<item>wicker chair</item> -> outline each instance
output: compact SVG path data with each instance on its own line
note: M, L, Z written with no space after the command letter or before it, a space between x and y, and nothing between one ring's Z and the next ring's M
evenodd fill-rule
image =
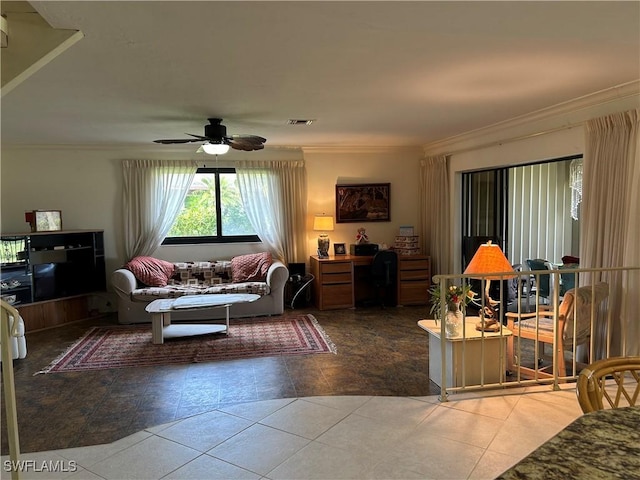
M548 371L550 367L538 367L537 363L532 369L521 365L522 358L518 358L516 365L523 376L530 378L551 378L556 374L560 377L566 376L566 367L564 351L573 348L574 338L576 346L588 345L590 339L592 306L597 313L601 303L608 297L609 287L605 282L592 286L584 286L567 292L558 308L557 325L554 326L555 312L551 311L548 306L540 305L536 313L520 313L506 312L507 327L513 334L507 340L507 367L510 372L514 369L514 358L518 357L514 343L517 337L532 340L540 345L534 350L539 354L538 359L544 352L544 344L552 345L556 344L557 367L556 371ZM582 364L587 364L589 360L584 358Z
M576 391L579 403L584 413L605 409L638 405L640 390L640 357L613 357L607 359L599 360L590 364L579 373Z

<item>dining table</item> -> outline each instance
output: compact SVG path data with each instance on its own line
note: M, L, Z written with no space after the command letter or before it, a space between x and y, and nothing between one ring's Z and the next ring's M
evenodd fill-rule
M620 408L600 410L584 414L562 430L523 459L495 479L603 479L616 478L628 480L633 479L640 479L640 405Z

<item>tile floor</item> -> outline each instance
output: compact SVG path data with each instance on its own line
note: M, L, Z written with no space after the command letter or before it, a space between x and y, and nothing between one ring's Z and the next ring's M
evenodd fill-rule
M109 444L25 454L20 458L24 461L22 479L396 479L471 479L494 478L581 415L573 387L567 386L557 392L541 386L498 392L479 392L451 395L448 402L439 402L437 397L327 396L265 400L226 406L173 422L145 429Z
M332 312L305 311L314 314L339 349L337 355L259 358L207 364L34 375L90 327L93 320L28 335L28 358L15 362L23 478L137 479L294 478L493 478L563 428L581 413L572 387L554 393L546 386L450 395L449 402L438 402L439 389L428 377L427 336L415 323L426 315L426 308L364 309ZM9 478L5 463L8 459L4 415L2 408L2 478Z

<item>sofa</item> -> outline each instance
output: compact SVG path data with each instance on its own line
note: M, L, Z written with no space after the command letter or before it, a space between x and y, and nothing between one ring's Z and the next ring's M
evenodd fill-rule
M278 260L272 260L269 253L262 253L238 256L230 260L216 260L204 262L168 262L150 257L137 257L112 273L111 279L117 298L118 320L119 324L127 324L151 322L151 316L144 308L151 302L160 298L175 298L185 295L232 293L252 293L260 295L259 299L250 303L233 304L230 308L230 317L235 318L274 315L282 314L284 310L284 290L289 275L286 266ZM225 308L185 311L177 310L172 313L172 322L187 321L198 321L225 318Z
M24 322L18 311L11 305L3 300L1 303L0 307L2 311L2 322L8 321L9 334L10 336L9 342L12 359L22 359L26 357L27 353L27 347L25 335L25 327ZM0 363L1 361L1 353L2 345L0 345Z

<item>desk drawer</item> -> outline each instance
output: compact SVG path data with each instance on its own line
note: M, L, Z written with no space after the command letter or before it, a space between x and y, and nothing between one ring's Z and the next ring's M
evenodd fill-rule
M418 259L414 260L402 259L400 261L400 270L430 270L430 263L429 259Z
M430 285L429 281L413 281L409 282L403 282L400 287L400 293L399 304L404 305L423 305L428 302L429 294L428 290Z
M429 270L400 270L400 281L429 280Z
M331 284L352 283L352 276L351 271L347 273L337 273L327 274L325 273L322 277L322 284L324 285Z
M347 284L325 285L322 286L322 302L321 309L328 309L349 308L353 307L353 294L352 283Z
M329 263L321 264L321 269L323 274L327 274L346 273L350 275L352 270L352 264L349 262L333 263Z

